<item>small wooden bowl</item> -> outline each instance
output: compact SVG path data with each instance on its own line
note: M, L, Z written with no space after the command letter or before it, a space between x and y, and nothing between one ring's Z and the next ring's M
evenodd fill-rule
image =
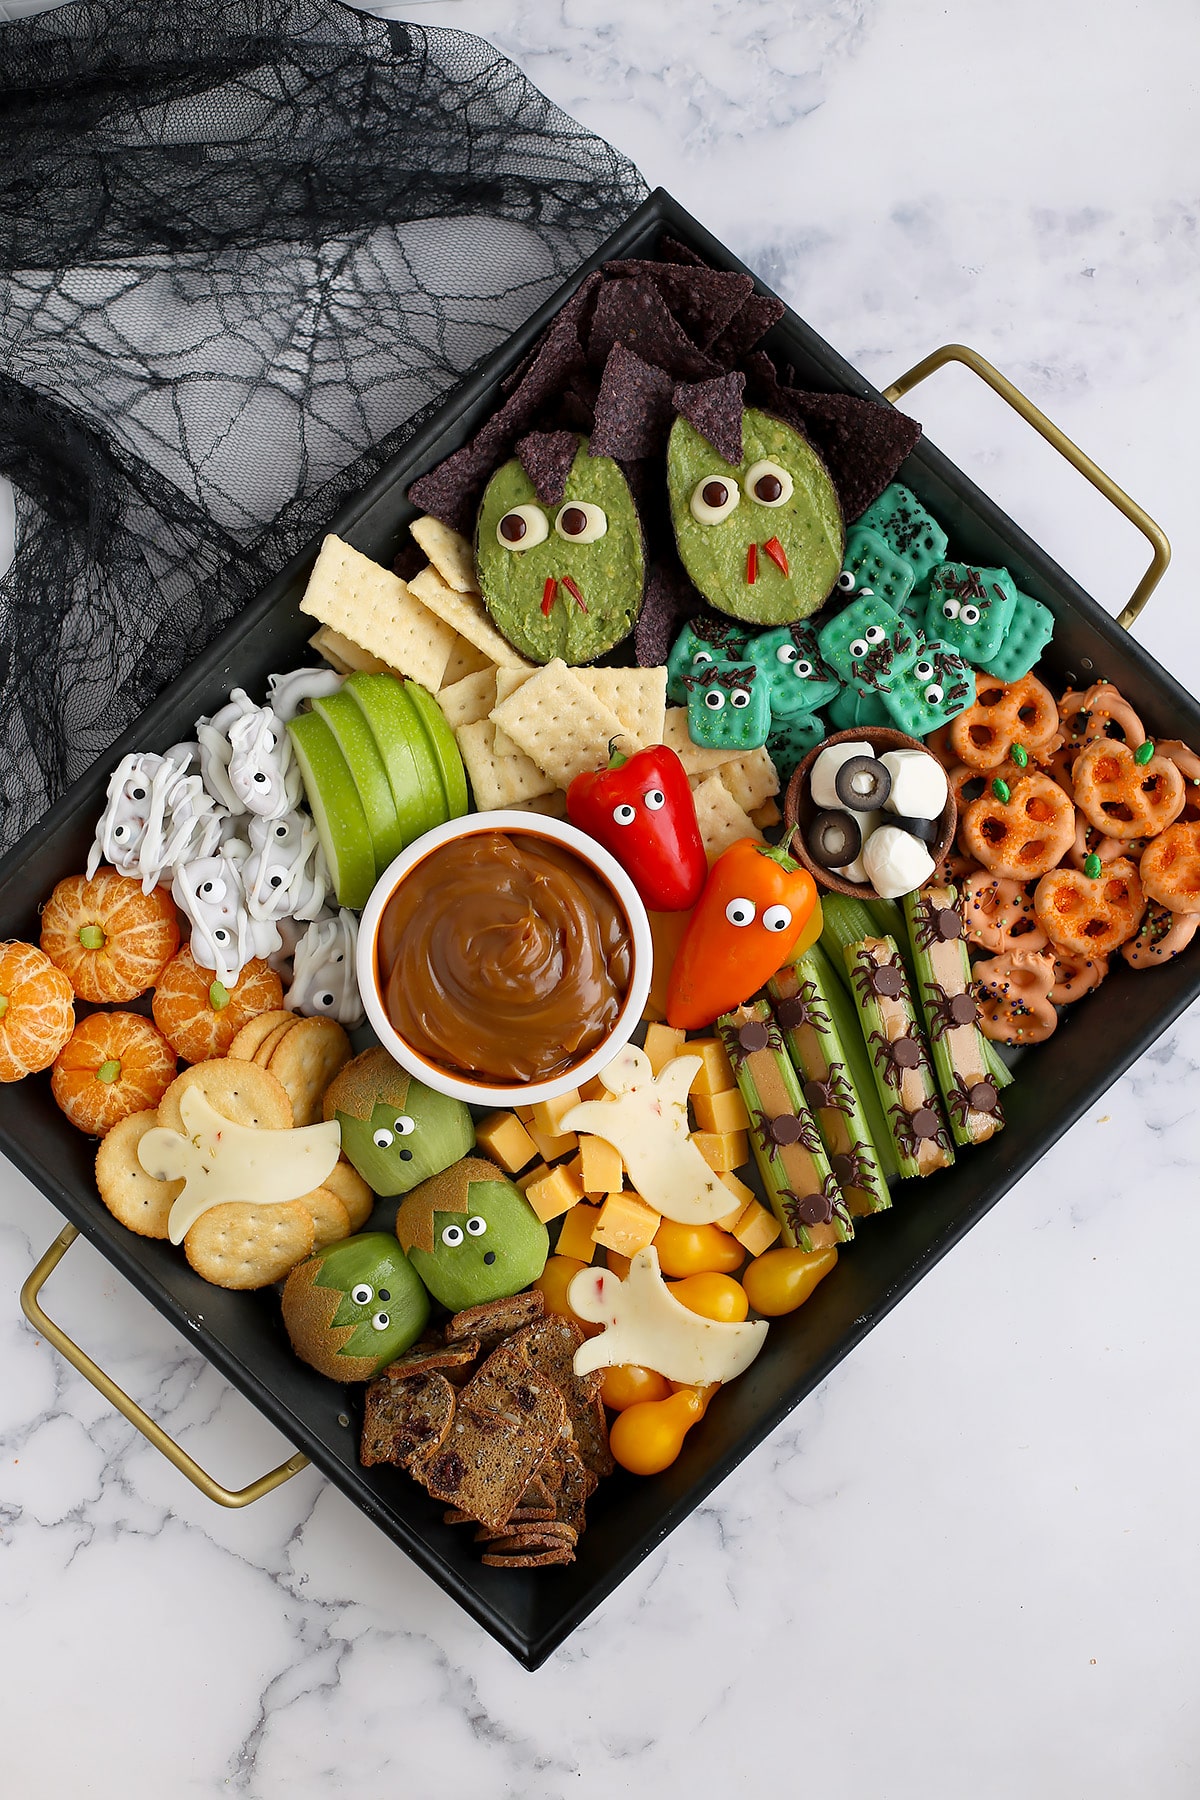
M867 742L876 758L886 751L901 749L919 749L931 754L919 740L893 728L866 726L836 733L814 748L794 770L786 791L784 812L786 832L799 825L791 841L789 850L811 873L819 888L851 897L865 900L877 897L871 884L855 884L820 866L810 857L805 839L805 832L817 810L812 801L809 779L813 763L825 748L845 742ZM935 864L943 861L953 842L958 819L953 795L949 794L940 818L937 840L928 848Z

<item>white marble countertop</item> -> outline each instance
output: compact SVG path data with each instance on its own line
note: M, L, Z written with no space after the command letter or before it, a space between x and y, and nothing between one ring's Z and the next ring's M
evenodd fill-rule
M744 1792L754 1783L835 1800L1114 1800L1194 1796L1200 1752L1196 1403L1200 1018L1195 1012L1151 1050L536 1676L526 1675L313 1470L241 1514L206 1503L26 1326L16 1291L61 1221L15 1170L0 1166L0 1707L5 1792L137 1800L207 1796L517 1796L524 1800ZM490 35L557 101L628 151L880 386L942 341L967 341L1000 365L1164 525L1177 555L1137 634L1187 684L1200 677L1200 615L1194 603L1200 258L1194 154L1200 23L1188 0L939 3L921 0L444 0L377 10ZM239 1485L288 1453L286 1444L83 1242L47 1291L52 1312L223 1479ZM957 370L909 403L929 433L1114 612L1147 561L1138 535Z

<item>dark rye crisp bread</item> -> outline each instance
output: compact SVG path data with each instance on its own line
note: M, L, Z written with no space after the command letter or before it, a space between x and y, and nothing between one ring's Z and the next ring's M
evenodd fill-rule
M532 1289L510 1297L484 1302L454 1314L445 1325L446 1343L454 1344L466 1339L478 1339L484 1350L489 1352L499 1342L545 1315L544 1298L540 1290Z
M574 1357L585 1336L574 1320L548 1313L542 1320L517 1334L508 1346L519 1351L531 1368L552 1380L563 1395L576 1449L584 1464L598 1476L612 1473L613 1461L609 1447L606 1415L599 1395L601 1380L598 1370L580 1378L574 1371Z
M494 1527L503 1525L516 1507L523 1491L565 1422L565 1405L557 1389L530 1373L519 1396L519 1419L476 1409L460 1398L449 1433L433 1458L423 1464L422 1481L433 1498L473 1515L480 1523Z
M416 1375L436 1371L446 1372L452 1379L455 1372L468 1368L479 1356L481 1347L478 1339L467 1339L453 1345L445 1345L439 1338L429 1337L421 1340L381 1372L381 1378L402 1381Z
M403 1380L391 1380L383 1375L366 1388L364 1421L360 1444L360 1461L365 1468L385 1463L405 1468L436 1451L449 1434L455 1411L455 1391L443 1375L436 1373L415 1374Z

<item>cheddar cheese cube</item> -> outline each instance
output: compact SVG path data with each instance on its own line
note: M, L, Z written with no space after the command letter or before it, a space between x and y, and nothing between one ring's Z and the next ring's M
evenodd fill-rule
M635 1192L611 1193L600 1208L593 1234L595 1243L628 1258L650 1245L661 1222L661 1214L646 1204Z
M624 1166L620 1152L605 1140L589 1135L582 1135L579 1140L580 1152L580 1180L585 1193L604 1195L620 1191L623 1182Z
M584 1083L579 1090L581 1100L588 1101L612 1099L610 1093L598 1076Z
M735 1174L729 1171L720 1171L720 1177L723 1184L727 1186L738 1203L738 1213L744 1211L746 1206L756 1201L757 1197L752 1189Z
M750 1153L746 1131L719 1133L700 1130L690 1134L690 1138L714 1172L722 1173L742 1167L748 1162Z
M660 1074L663 1067L683 1051L687 1033L682 1029L674 1028L655 1022L647 1030L644 1049L656 1077Z
M526 1198L541 1221L546 1223L564 1214L582 1201L584 1191L566 1167L560 1165L529 1186L525 1191Z
M514 1173L526 1167L537 1154L536 1146L518 1117L512 1112L496 1112L481 1120L476 1127L476 1142L480 1149L508 1173Z
M750 1121L743 1097L734 1087L714 1094L698 1093L691 1096L691 1103L698 1128L707 1132L725 1134L748 1130Z
M556 1098L539 1102L532 1109L534 1126L548 1136L560 1135L562 1118L580 1101L580 1090L573 1087L564 1094Z
M548 1162L553 1162L572 1153L578 1146L578 1137L574 1132L560 1133L551 1133L544 1130L531 1120L526 1127L539 1155Z
M531 1184L542 1179L550 1173L550 1167L544 1162L538 1162L534 1168L515 1178L515 1184L522 1192L526 1192Z
M692 1099L701 1094L711 1095L736 1088L737 1084L735 1076L724 1047L718 1038L695 1039L687 1044L686 1054L699 1055L702 1060L702 1066L693 1083L690 1091Z
M574 1205L563 1217L555 1253L587 1263L592 1261L597 1247L593 1234L600 1215L601 1208L583 1203Z
M771 1212L753 1199L746 1207L738 1221L732 1228L732 1233L753 1257L759 1256L771 1246L780 1235L781 1225Z

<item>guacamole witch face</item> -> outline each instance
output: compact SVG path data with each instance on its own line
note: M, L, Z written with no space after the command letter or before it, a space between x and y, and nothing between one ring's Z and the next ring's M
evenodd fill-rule
M540 664L561 656L568 664L586 663L618 643L631 631L642 602L645 568L641 526L629 487L615 460L588 456L588 439L580 439L558 506L543 506L521 462L515 458L502 465L488 484L478 517L474 555L482 596L499 630L522 653Z
M543 1271L549 1249L548 1232L518 1188L488 1161L468 1156L412 1192L400 1206L396 1222L396 1236L428 1291L452 1312L513 1294L530 1285Z
M343 1153L377 1195L404 1194L462 1157L475 1141L469 1109L460 1101L438 1094L407 1074L380 1046L364 1051L341 1071L324 1095L324 1118L336 1119L341 1129Z
M781 421L752 407L743 412L743 458L733 466L682 416L675 421L669 441L667 474L672 521L680 557L693 583L715 609L763 626L786 624L814 613L832 591L842 567L845 530L836 494L824 464L802 437Z

